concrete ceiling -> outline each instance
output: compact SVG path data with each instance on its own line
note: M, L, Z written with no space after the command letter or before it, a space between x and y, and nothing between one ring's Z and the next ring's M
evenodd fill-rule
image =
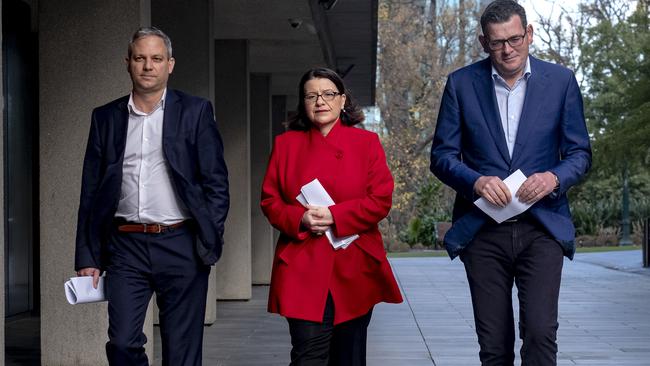
M327 66L337 68L340 73L347 72L344 77L346 84L360 104L366 106L374 104L377 35L377 0L338 0L333 8L328 10L321 6L319 0L249 0L227 1L214 0L214 39L249 39L250 70L254 73L270 73L272 82L272 94L277 95L286 95L292 99L296 97L296 88L300 77L308 68L316 66ZM329 66L327 60L328 54L331 58Z

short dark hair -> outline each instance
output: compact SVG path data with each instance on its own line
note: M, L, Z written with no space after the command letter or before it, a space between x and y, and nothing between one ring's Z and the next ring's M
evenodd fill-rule
M299 83L298 90L298 98L297 113L286 121L287 130L294 130L305 131L310 130L313 124L306 114L304 97L305 97L304 87L307 81L319 78L324 78L330 80L336 87L338 92L346 95L346 100L344 106L344 111L341 111L340 119L343 124L349 126L355 125L364 121L365 117L362 110L354 100L349 91L345 86L342 78L333 70L326 68L312 68L303 75Z
M134 33L129 43L128 48L128 57L130 60L132 53L132 49L134 44L138 39L143 38L149 36L155 36L160 37L163 41L165 45L167 52L168 58L172 58L172 46L170 38L161 30L155 27L141 27Z
M527 20L525 10L520 4L513 0L496 0L488 5L485 9L480 20L482 31L484 36L487 36L487 28L488 24L498 24L506 22L513 16L517 15L520 17L523 29L525 30L527 26Z

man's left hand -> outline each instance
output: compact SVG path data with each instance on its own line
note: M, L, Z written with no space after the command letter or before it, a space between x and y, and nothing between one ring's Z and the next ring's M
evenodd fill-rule
M527 204L531 204L541 199L551 193L555 189L556 183L556 179L554 174L548 171L541 173L536 173L527 178L517 192L515 196L519 198L520 201Z

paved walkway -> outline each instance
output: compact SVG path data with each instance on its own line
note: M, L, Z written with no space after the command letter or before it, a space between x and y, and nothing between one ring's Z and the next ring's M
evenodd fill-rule
M559 358L558 365L623 366L637 366L650 365L650 269L641 268L641 251L578 254L573 262L565 261L560 299ZM398 305L381 304L376 307L369 331L368 350L368 366L414 366L425 365L448 366L465 366L478 365L478 347L474 330L470 299L462 263L444 258L399 258L390 260L405 297L405 302ZM279 316L266 313L267 286L255 286L253 292L253 299L245 302L218 302L218 322L205 329L204 364L212 366L288 365L290 346L286 321Z

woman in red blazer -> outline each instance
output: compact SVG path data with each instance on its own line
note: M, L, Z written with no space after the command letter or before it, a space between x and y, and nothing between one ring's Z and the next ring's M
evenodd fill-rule
M292 343L291 365L365 365L366 336L373 306L380 302L400 303L402 298L384 251L382 239L377 225L389 212L392 200L393 182L380 141L375 133L352 127L364 119L363 113L352 100L340 77L333 70L318 68L307 72L300 80L298 114L287 123L289 131L277 137L263 183L261 207L271 224L281 232L275 252L268 309L288 318ZM316 178L336 203L328 207L304 206L297 200L302 187ZM344 249L334 249L324 232L328 230L337 238L355 234L359 237Z

